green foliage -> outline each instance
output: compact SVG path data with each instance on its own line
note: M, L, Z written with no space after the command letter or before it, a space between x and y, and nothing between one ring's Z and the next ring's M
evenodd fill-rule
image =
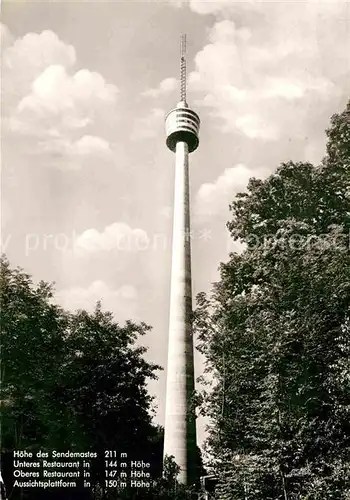
M213 420L207 445L215 459L212 466L221 479L217 491L218 500L344 500L349 497L350 471L349 463L350 445L350 258L348 235L350 228L350 103L344 113L333 117L328 132L327 156L320 166L292 162L283 164L265 181L251 179L245 193L238 196L231 206L232 219L228 224L232 237L246 243L246 249L241 255L231 254L228 262L220 265L221 279L214 287L211 297L199 294L195 322L201 351L207 358L207 372L214 379L202 396L201 412Z

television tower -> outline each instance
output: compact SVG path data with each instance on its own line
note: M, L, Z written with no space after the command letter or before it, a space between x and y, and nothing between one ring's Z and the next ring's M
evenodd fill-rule
M164 457L173 455L176 463L180 467L179 482L189 485L195 482L197 462L195 413L189 408L194 389L194 370L192 326L191 244L190 219L189 178L189 154L197 148L199 143L198 137L200 122L198 115L188 107L186 100L186 35L181 35L180 64L180 101L175 108L168 113L165 120L166 132L166 145L175 155L175 180L171 280L169 331L166 398L164 447Z

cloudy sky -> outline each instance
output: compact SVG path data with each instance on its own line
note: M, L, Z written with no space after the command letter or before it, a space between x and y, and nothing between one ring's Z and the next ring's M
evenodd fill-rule
M250 176L265 177L283 161L290 160L319 162L324 154L326 129L332 113L343 110L349 96L350 3L339 0L325 2L311 1L258 2L221 0L207 2L202 0L129 2L5 2L2 7L2 194L1 209L2 248L13 265L20 265L37 280L56 281L57 301L67 308L92 308L99 298L122 324L125 319L144 320L154 329L142 342L149 346L149 358L165 366L166 361L174 169L174 155L164 147L164 116L178 101L179 34L186 31L188 40L189 102L201 117L201 144L191 157L193 293L210 290L210 284L218 278L217 267L236 246L229 241L225 226L229 216L228 207L236 192L243 191ZM164 422L165 371L157 384L152 382L151 389L158 398L158 421ZM197 356L198 374L201 363Z

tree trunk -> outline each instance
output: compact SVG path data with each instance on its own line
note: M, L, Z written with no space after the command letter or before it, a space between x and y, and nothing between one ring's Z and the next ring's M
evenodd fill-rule
M286 487L286 483L284 474L280 468L280 471L282 479L282 483L284 496L284 500L288 500L288 497Z

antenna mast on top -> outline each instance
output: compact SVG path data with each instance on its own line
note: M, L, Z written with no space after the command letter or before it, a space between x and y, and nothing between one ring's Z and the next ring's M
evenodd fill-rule
M180 98L185 104L186 102L186 34L182 34L181 36L180 43L180 57L181 55L180 64Z

